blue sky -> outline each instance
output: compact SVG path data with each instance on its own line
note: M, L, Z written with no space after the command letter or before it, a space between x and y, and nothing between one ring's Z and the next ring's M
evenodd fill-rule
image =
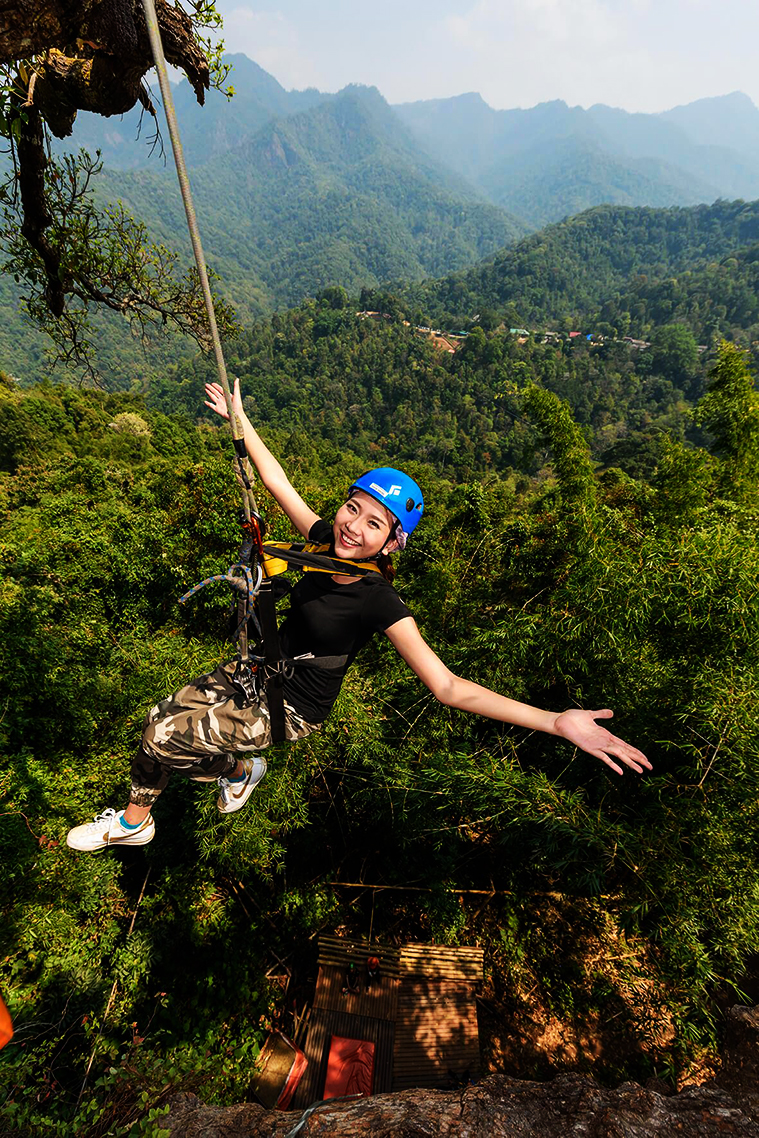
M752 0L454 0L376 0L372 3L342 0L278 0L262 4L246 0L217 0L225 21L226 50L246 53L288 88L312 86L331 92L351 82L375 85L391 103L477 91L495 108L524 107L555 98L585 107L599 101L633 111L658 111L699 98L743 90L759 106L759 5Z

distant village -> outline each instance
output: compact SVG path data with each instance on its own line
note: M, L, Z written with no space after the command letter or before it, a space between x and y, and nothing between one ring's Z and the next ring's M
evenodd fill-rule
M634 349L641 350L651 347L650 342L628 336L613 338L597 333L576 331L563 332L538 330L516 327L507 328L503 324L496 330L514 336L520 345L532 338L540 337L540 342L548 344L570 342L582 338L592 346L600 346L607 342L622 342ZM429 340L437 350L452 354L459 350L470 333L463 331L447 331L424 326L412 326L409 321L404 320L402 325L413 328L414 332ZM390 314L367 310L355 313L358 319L389 320L393 319ZM707 351L707 345L699 345L699 352ZM474 322L478 319L475 315Z

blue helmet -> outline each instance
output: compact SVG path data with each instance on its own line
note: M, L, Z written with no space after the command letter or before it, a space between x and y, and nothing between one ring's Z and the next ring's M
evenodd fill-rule
M384 467L370 470L355 481L349 491L361 490L383 505L399 522L400 534L396 531L401 547L405 546L405 538L414 530L422 516L424 505L422 491L416 482L406 474L394 468Z

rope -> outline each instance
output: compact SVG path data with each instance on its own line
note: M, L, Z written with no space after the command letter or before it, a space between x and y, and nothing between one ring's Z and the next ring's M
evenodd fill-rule
M255 616L255 600L260 589L263 578L263 571L260 564L256 569L256 580L254 585L252 572L248 566L241 562L232 566L223 574L218 574L210 576L194 586L179 598L179 604L185 604L203 588L212 583L223 582L230 584L241 596L238 608L238 625L234 635L237 640L249 620L253 619L258 627L258 622Z
M260 545L259 515L252 487L253 472L245 447L243 431L234 410L208 276L179 133L154 0L142 0L143 8L171 142L179 184L198 273L202 289L219 379L222 388L239 471L246 538L241 556L245 558L253 533L257 534ZM240 662L245 665L249 659L247 626L250 604L250 590L247 603L240 597L238 604L238 626L236 636Z
M155 7L153 0L142 0L145 17L175 161L178 179L196 264L201 284L220 383L223 389L227 412L243 484L242 495L246 521L250 522L251 514L258 513L251 485L252 471L243 446L238 445L243 441L243 432L232 405L232 400L210 286L180 138Z
M178 599L180 604L185 603L204 587L214 582L225 581L238 591L246 592L248 597L256 596L262 579L262 569L258 567L257 580L254 587L251 571L248 566L239 564L231 566L224 574L212 575L198 583ZM234 576L237 571L243 575Z
M364 1097L362 1094L353 1094L326 1100L321 1100L311 1105L305 1110L296 1124L284 1136L284 1138L295 1138L301 1132L311 1115L316 1111L325 1105L330 1106L337 1103Z

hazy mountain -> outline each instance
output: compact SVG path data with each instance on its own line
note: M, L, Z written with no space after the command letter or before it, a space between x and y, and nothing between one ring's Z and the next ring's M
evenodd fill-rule
M747 97L739 94L700 101L659 115L633 114L598 104L586 110L556 100L525 110L493 110L477 94L467 94L453 98L404 104L394 108L428 152L466 177L492 200L536 227L604 202L637 205L688 205L724 197L759 197L759 111Z
M691 204L714 200L719 195L716 189L661 159L637 157L621 158L596 141L575 135L554 139L549 148L544 144L537 144L493 164L482 177L481 184L492 200L521 218L532 227L540 228L547 220L572 216L601 204L637 205L642 203L655 207L667 207L674 202Z
M269 123L249 142L192 171L193 191L208 259L223 278L225 292L247 316L295 302L327 285L340 284L352 291L393 278L417 279L467 265L524 235L526 228L497 208L479 199L475 191L423 153L376 90L352 87L304 112ZM100 188L104 196L117 196L163 240L175 247L187 248L184 215L173 170L142 170L106 175Z
M206 108L198 108L186 80L176 86L175 98L206 254L221 278L221 291L237 305L243 319L294 303L334 283L356 294L362 286L450 275L423 295L435 311L469 313L472 305L507 306L512 295L522 312L573 312L571 296L593 303L637 264L669 266L673 258L656 262L654 244L681 230L688 211L668 211L654 238L625 214L584 214L568 232L553 226L510 257L508 250L467 277L462 271L522 238L527 230L603 202L665 206L731 196L759 196L759 111L741 94L701 101L658 115L633 115L601 105L585 110L556 101L525 110L495 111L475 94L390 108L376 89L351 86L336 95L288 91L246 56L232 56L234 99L210 91ZM121 198L150 231L189 260L189 243L172 161L149 153L147 124L136 143L139 114L116 121L80 114L71 146L101 147L107 165L98 190L103 199ZM26 335L13 309L13 284L6 281L2 291L3 347L28 341L32 369L38 374L40 341ZM596 240L604 228L609 257L620 261L619 270L605 272L594 246L589 280L580 254L571 251L573 236L587 232ZM141 367L131 340L116 348L118 322L105 321L108 358L131 375ZM721 257L733 246L721 222L711 256ZM13 347L12 368L20 371L26 354ZM682 263L690 263L690 234ZM543 268L535 272L535 256L543 257Z
M701 100L660 114L635 114L598 104L586 110L555 100L528 109L494 110L477 94L471 94L399 105L393 109L411 133L406 148L415 149L418 162L425 155L457 174L489 201L516 215L532 229L603 203L658 206L695 204L720 198L759 198L759 110L741 93ZM228 80L236 92L230 100L216 90L208 93L205 107L200 108L186 79L176 85L174 96L186 160L191 167L217 159L254 139L267 126L337 98L314 90L288 92L273 77L241 53L225 57L232 67ZM80 113L73 138L60 145L99 149L107 168L157 170L172 160L152 150L156 126L150 116L135 110L118 120ZM158 123L165 150L170 150L160 107Z
M172 91L185 159L189 166L205 162L242 144L274 119L303 111L330 97L315 90L287 91L273 77L243 54L224 56L231 69L225 85L235 88L231 98L214 89L207 92L204 106L200 107L186 78L174 86ZM125 115L108 119L86 112L78 112L72 138L55 142L56 149L77 149L82 145L92 153L99 149L105 166L116 169L157 168L161 165L160 144L154 148L156 124L150 115L138 108L134 108ZM157 85L153 83L153 96L158 116L157 122L167 160L171 163L171 149Z
M525 235L527 228L487 202L460 178L425 154L375 89L353 87L288 117L271 120L244 144L192 169L192 188L206 257L221 279L218 288L245 319L295 303L329 285L341 285L352 292L393 279L416 280L468 266ZM179 251L185 261L191 258L186 222L173 165L153 164L153 169L105 170L97 183L102 200L120 199L146 225L152 237ZM13 345L28 340L34 373L39 375L41 340L25 331L13 309L14 286L6 280L0 299L3 321L0 366L23 375L25 353ZM104 321L108 364L126 379L146 368L141 352L120 320Z
M701 99L662 113L659 118L678 127L697 145L712 145L721 148L727 147L741 154L752 155L759 153L759 113L750 98L741 92L736 92L724 96Z

